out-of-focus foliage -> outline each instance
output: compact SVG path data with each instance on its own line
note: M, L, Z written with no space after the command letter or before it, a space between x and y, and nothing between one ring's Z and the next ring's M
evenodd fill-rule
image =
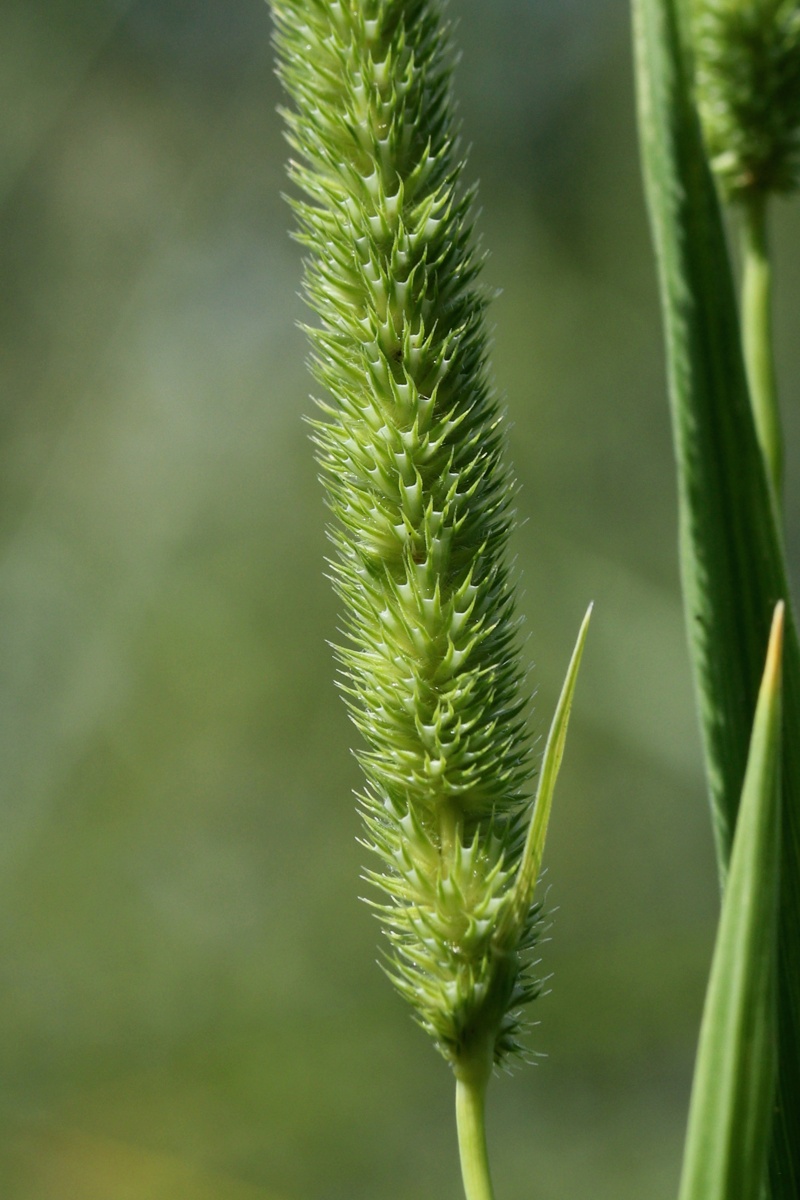
M323 574L325 512L302 417L310 413L297 289L300 256L288 237L268 9L258 1L7 0L0 8L0 84L3 90L0 331L0 903L3 985L0 995L0 1189L9 1200L162 1200L321 1200L458 1195L449 1080L375 966L379 930L357 899L359 863L350 732L332 683L336 610ZM496 287L494 372L513 421L511 452L522 487L514 536L537 696L533 728L543 734L587 595L597 603L546 861L553 926L542 969L554 974L531 1045L548 1058L493 1093L489 1124L499 1196L626 1198L675 1194L690 1072L716 914L714 870L678 595L673 481L655 289L636 159L626 6L620 1L451 0L463 57L455 78L472 176L480 176L487 283ZM789 445L798 431L794 276L800 277L796 216L785 210L777 234L778 332ZM799 480L787 469L788 545L797 560Z
M777 1040L778 1079L770 1157L770 1194L774 1200L795 1200L800 1179L796 1131L800 1120L800 1064L798 1042L800 889L797 874L800 851L800 757L792 732L800 719L800 655L775 500L770 491L768 460L752 418L756 398L745 377L740 330L723 222L682 60L676 12L670 0L636 0L635 9L637 92L643 167L661 290L678 476L680 545L687 628L700 710L720 874L725 878L748 768L748 753L763 671L762 660L776 600L787 598L784 691L786 731L779 760L783 813L780 861L773 860L774 875L780 879L777 1030L769 1031L769 1017L761 1013L767 1034L740 1029L741 1043ZM744 1087L753 1089L753 1111L740 1110L729 1136L748 1143L757 1178L740 1163L727 1166L743 1197L760 1195L755 1135L760 1125L758 1095L771 1091L768 1077L759 1081L744 1061L726 1086L722 1070L717 1085L720 1097ZM729 1184L712 1176L693 1176L712 1200L714 1189ZM697 1161L694 1116L687 1142L688 1161ZM726 938L726 901L717 945ZM762 924L761 947L769 945L769 930ZM746 935L741 930L740 961L745 959ZM740 324L749 325L746 301ZM709 996L721 985L711 982Z

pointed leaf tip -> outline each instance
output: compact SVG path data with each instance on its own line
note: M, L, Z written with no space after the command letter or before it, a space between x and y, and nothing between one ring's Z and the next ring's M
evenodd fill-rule
M780 844L781 657L785 607L780 601L775 610L753 727L728 876L704 1010L694 1078L679 1200L761 1200L770 1136L776 1074L776 965Z
M780 686L782 661L782 654L785 620L785 602L781 600L776 604L773 616L762 684L762 689L775 690Z
M581 625L547 739L542 761L537 791L524 851L513 889L506 921L502 923L499 937L513 936L524 927L533 899L534 892L540 871L555 786L563 756L569 719L579 670L593 608L593 601L588 607Z

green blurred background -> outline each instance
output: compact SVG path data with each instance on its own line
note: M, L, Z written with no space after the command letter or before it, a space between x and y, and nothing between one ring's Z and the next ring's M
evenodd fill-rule
M290 239L268 7L258 0L4 0L0 8L0 341L0 935L0 1192L14 1200L458 1200L450 1075L375 966L379 929L362 903L351 732L332 681L336 607L323 573L325 511L303 419L309 412L298 251ZM541 969L552 977L531 1041L539 1066L493 1082L488 1123L499 1197L509 1200L665 1198L674 1195L695 1038L718 902L678 591L674 489L655 286L636 158L627 8L622 0L451 0L462 57L456 81L472 177L480 177L487 283L496 288L494 373L511 418L510 448L521 486L514 540L536 697L533 725L544 733L585 604L597 603L546 860L552 925ZM781 369L788 403L800 377L794 328L800 260L799 216L788 206L779 213ZM798 482L789 454L789 543L799 560Z

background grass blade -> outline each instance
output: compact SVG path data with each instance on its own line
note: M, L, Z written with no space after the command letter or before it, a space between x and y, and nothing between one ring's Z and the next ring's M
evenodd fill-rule
M747 751L771 616L776 601L788 594L780 539L749 405L732 278L718 202L708 168L682 57L676 8L670 0L634 0L639 118L644 175L658 262L665 326L670 394L678 474L682 573L688 630L700 711L719 860L724 876L744 776ZM800 654L791 610L786 614L784 710L787 733L782 752L783 809L779 960L779 1104L773 1138L771 1179L773 1200L795 1200L800 1192L800 998L800 742L794 734L800 719Z
M775 999L778 893L781 715L781 665L784 605L777 605L757 708L699 1042L679 1200L760 1200L769 1141L776 1068L775 1052L776 1022Z

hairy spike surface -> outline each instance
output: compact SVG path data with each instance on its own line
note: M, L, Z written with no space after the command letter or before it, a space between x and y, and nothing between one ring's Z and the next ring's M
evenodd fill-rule
M361 800L368 840L379 865L367 875L385 893L379 911L389 943L386 970L454 1066L479 1044L500 1061L517 1047L521 1006L538 992L529 972L538 911L529 902L518 919L505 921L524 844L531 761L524 724L516 621L505 559L513 483L504 461L500 415L486 372L485 294L477 284L479 261L471 231L471 195L460 188L449 84L451 59L445 30L433 0L273 0L280 74L295 107L285 113L290 143L298 156L289 171L306 198L293 204L306 249L305 292L321 323L311 330L313 372L329 394L313 433L335 524L333 578L345 608L347 641L338 651L345 697L365 745L358 755L367 781Z
M795 0L693 0L693 37L698 103L711 162L727 199L740 199L752 193L785 192L797 187L800 160L800 4Z

